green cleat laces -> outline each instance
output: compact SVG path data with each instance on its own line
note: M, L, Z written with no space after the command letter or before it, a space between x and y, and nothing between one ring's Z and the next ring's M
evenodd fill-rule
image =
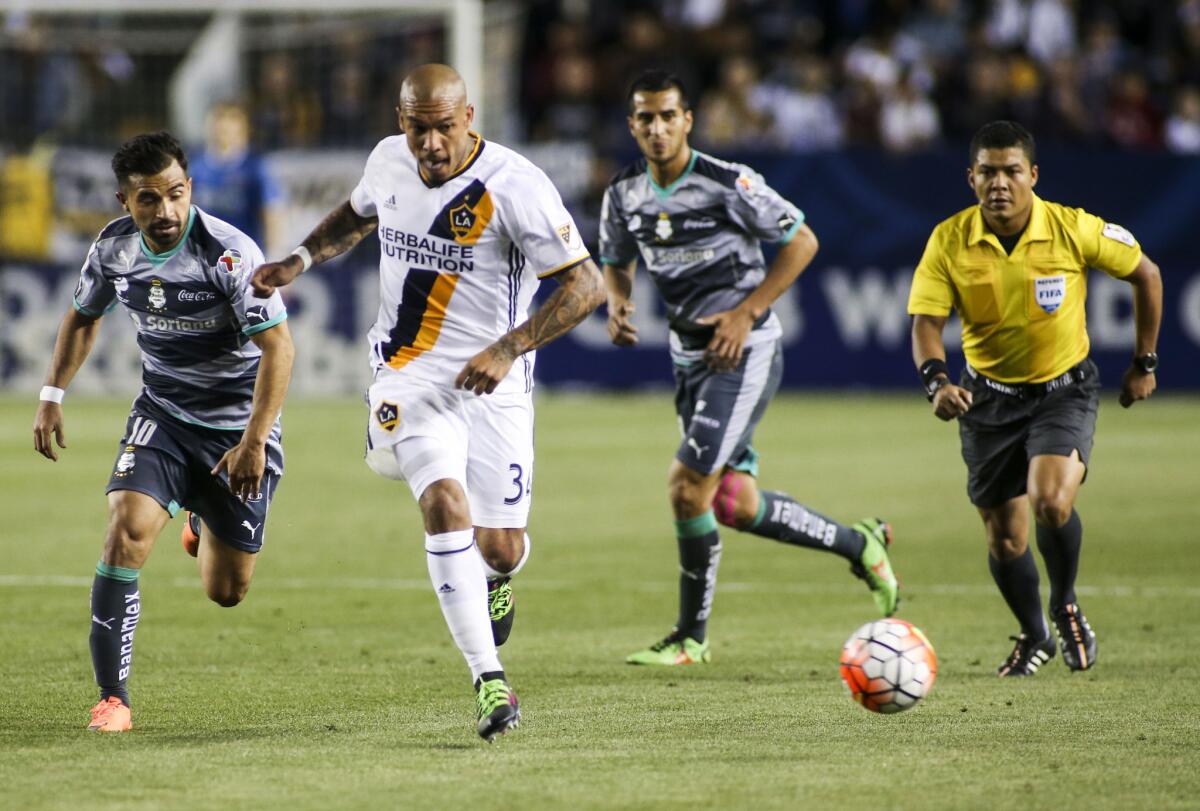
M481 680L477 685L477 732L484 740L491 742L497 734L505 734L519 725L520 715L518 700L515 694L504 678L494 678L485 681Z
M510 578L506 577L489 582L488 605L494 642L495 646L502 646L510 635L515 615L515 602Z

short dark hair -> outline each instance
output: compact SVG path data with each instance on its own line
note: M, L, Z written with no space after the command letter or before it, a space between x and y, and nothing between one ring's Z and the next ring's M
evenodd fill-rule
M177 161L186 175L188 167L186 154L177 139L166 130L156 132L140 134L123 143L113 156L111 166L119 185L124 186L130 177L134 175L147 176L157 174L168 168L173 161Z
M686 91L681 79L675 74L666 70L652 69L643 72L631 83L627 95L627 108L632 113L634 95L639 92L661 92L673 89L678 92L683 110L688 111L690 107Z
M1018 122L1006 120L998 120L986 124L975 133L970 142L969 165L974 165L980 149L1001 149L1018 146L1024 151L1031 165L1036 164L1036 147L1033 135Z

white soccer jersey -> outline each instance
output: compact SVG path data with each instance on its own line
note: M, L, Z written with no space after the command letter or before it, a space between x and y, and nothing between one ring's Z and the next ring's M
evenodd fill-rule
M475 148L457 173L440 185L430 185L424 179L403 135L386 138L376 146L349 201L359 216L379 218L381 302L378 317L368 336L376 379L396 373L451 387L466 361L528 318L527 310L541 279L567 269L591 258L557 191L544 172L516 152L475 135ZM532 389L533 351L519 358L496 392L526 392Z

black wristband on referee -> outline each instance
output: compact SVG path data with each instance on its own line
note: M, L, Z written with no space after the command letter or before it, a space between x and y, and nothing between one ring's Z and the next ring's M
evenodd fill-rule
M943 375L949 378L949 372L948 367L944 359L932 358L925 361L920 367L919 372L923 386L928 392L934 379L936 379L939 375Z

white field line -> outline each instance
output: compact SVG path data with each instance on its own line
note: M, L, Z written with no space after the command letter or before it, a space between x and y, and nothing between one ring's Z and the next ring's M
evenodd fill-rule
M254 580L254 590L349 591L427 591L432 587L427 579L369 578L273 578L268 575ZM718 591L728 593L769 594L840 594L860 588L856 583L801 584L718 581ZM1076 592L1082 596L1161 599L1200 598L1200 586L1082 586L1076 586ZM0 575L0 587L57 587L86 588L92 586L92 577L57 575ZM964 596L992 595L996 589L991 583L934 583L912 586L906 590L913 594L930 594ZM569 591L585 587L583 581L529 579L520 579L520 589ZM651 593L676 590L678 584L671 579L659 581L626 582L622 585L631 591ZM200 588L199 578L175 577L166 582L173 588Z

